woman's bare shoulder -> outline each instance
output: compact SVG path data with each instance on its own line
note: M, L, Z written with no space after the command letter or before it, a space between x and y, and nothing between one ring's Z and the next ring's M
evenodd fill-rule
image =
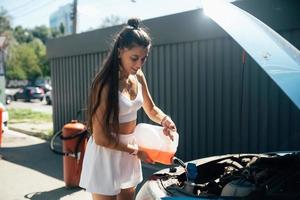
M101 93L101 100L103 103L102 99L103 100L105 101L107 98L109 91L109 85L110 84L106 83L101 87L103 87Z
M109 88L109 84L107 83L106 82L103 86L103 92L108 93Z

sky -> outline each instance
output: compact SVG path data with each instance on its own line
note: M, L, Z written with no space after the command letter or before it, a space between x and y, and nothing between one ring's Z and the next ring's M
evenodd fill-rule
M78 33L98 28L104 18L112 15L116 15L127 20L130 17L137 17L143 20L176 13L182 12L199 8L201 6L200 0L123 0L78 0ZM49 16L60 7L73 2L73 0L0 0L0 6L7 10L12 19L12 23L13 27L20 25L25 28L33 28L36 26L45 25L49 27Z

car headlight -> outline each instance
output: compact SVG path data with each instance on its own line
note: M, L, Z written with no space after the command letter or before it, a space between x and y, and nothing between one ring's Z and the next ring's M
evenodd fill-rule
M164 190L162 190L159 186L157 181L153 181L149 180L142 186L138 193L136 197L136 200L159 200L163 197L165 197L167 196Z

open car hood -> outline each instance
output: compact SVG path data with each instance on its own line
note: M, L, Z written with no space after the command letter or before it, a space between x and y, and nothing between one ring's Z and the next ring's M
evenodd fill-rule
M297 200L300 199L300 194L299 190L300 186L300 152L275 152L260 154L232 154L202 158L184 163L179 167L171 167L160 171L152 175L139 191L136 198L138 200L153 199L162 199L166 200L177 199L214 199L219 200L223 199L240 200L265 199L270 200L293 199ZM216 0L203 0L205 11L209 16L237 41L283 91L299 109L300 107L300 91L298 88L300 85L300 53L296 48L266 25L248 13L231 4L224 1Z
M225 1L215 0L203 0L204 12L229 34L264 70L300 110L300 92L299 88L300 84L300 54L299 50L265 24L245 11L232 4Z
M141 189L136 198L138 200L155 199L161 199L165 200L178 199L229 200L255 200L259 199L270 200L279 200L283 199L298 200L300 196L299 189L300 184L299 181L300 174L299 170L300 162L300 152L294 152L278 153L277 152L264 154L231 154L219 156L213 156L191 161L187 163L195 167L193 171L180 167L165 169L159 171L152 175L146 183Z

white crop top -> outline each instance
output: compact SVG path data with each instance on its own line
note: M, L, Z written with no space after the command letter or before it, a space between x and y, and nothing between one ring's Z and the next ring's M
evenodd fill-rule
M123 123L132 121L136 119L137 119L137 111L141 108L143 103L142 86L138 81L136 76L135 75L138 86L136 98L132 100L125 96L119 91L119 123Z

